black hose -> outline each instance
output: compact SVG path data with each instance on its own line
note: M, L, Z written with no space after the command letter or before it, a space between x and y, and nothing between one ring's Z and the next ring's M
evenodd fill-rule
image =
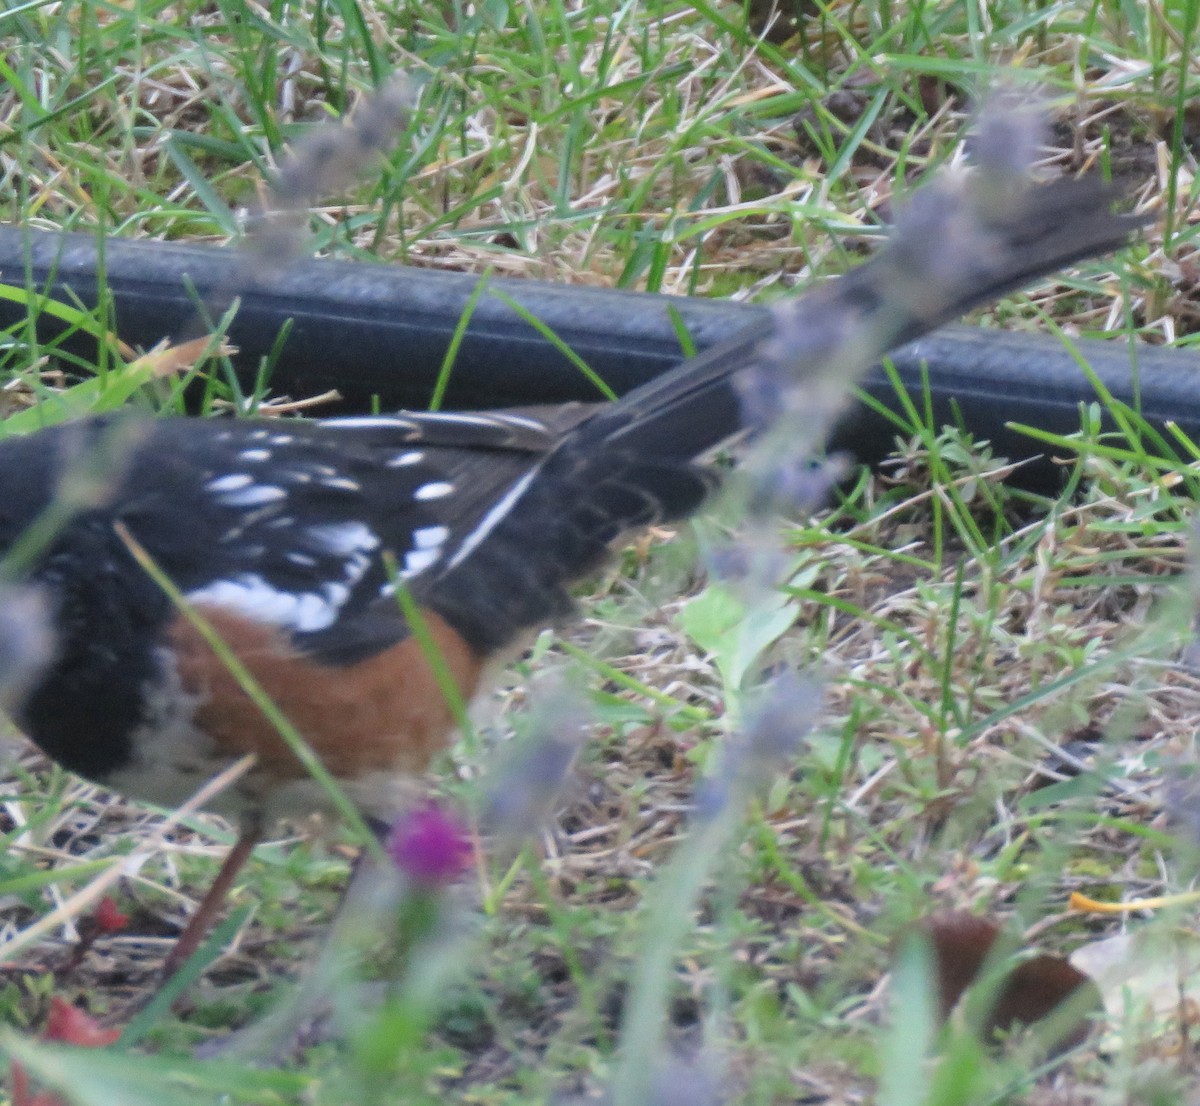
M338 389L348 409L363 410L377 396L384 406L427 407L450 341L480 278L474 275L320 259L290 266L271 286L238 288L241 305L228 336L241 352L235 364L250 381L287 319L293 326L272 378L274 390L297 396ZM499 278L489 284L539 319L619 394L679 362L682 350L665 306L676 308L698 349L713 345L754 320L757 309L720 301L658 297L626 292ZM546 338L495 295L482 296L457 354L444 403L446 408L476 408L602 398L601 393ZM109 239L104 244L106 281L115 305L117 333L129 344L147 347L192 325L197 300L236 283L243 256L233 250L162 242ZM96 304L98 259L95 237L79 234L48 234L0 226L0 281L24 285L27 242L33 288L63 299L67 288L88 308ZM0 301L0 325L7 326L25 316L23 306ZM48 334L54 321L43 319Z
M302 397L335 388L344 398L343 410L427 405L455 330L479 283L476 275L316 259L292 266L270 285L240 288L241 307L230 331L240 375L251 381L287 319L293 326L271 378L275 391ZM599 398L595 384L500 296L508 297L549 329L619 395L669 367L682 357L679 328L702 350L761 320L762 307L494 277L476 305L455 359L443 406L477 408ZM1071 353L1054 337L952 326L898 351L891 358L905 389L914 397L922 395L922 367L938 422L957 422L1013 460L1041 454L1038 443L1007 428L1012 421L1067 434L1079 428L1079 406L1098 397ZM236 282L243 256L230 249L110 238L103 243L103 273L115 307L117 334L143 348L184 331L195 317L195 303ZM1136 407L1158 429L1170 419L1192 438L1200 438L1200 354L1137 344L1135 372L1127 343L1083 340L1077 350L1114 397ZM0 281L95 306L100 260L95 237L0 226ZM832 444L872 463L890 452L897 431L887 417L863 407L839 426ZM864 387L891 411L901 409L890 381L877 369ZM1048 487L1059 471L1045 462L1022 470L1025 484ZM0 327L22 324L26 307L0 299ZM54 334L54 321L44 315L37 320L44 341ZM66 344L86 356L86 342L77 335Z

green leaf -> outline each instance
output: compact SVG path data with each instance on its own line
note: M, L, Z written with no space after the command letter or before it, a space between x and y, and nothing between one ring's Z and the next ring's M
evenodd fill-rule
M777 590L763 591L749 604L736 586L718 581L688 602L680 613L679 620L684 630L694 642L713 657L727 687L731 690L741 690L746 677L756 667L762 656L795 622L797 606L790 597Z

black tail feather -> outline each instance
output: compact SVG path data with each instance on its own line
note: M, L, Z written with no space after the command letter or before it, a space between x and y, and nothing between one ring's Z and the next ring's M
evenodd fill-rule
M784 372L803 405L804 388L833 376L838 389L848 395L851 383L882 355L977 306L1074 261L1122 246L1142 220L1112 212L1120 191L1089 177L1005 189L996 183L936 185L919 193L885 248L849 275L821 285L776 311L775 324L763 323L627 394L570 431L542 461L502 517L488 519L486 532L472 536L469 555L453 562L430 598L432 605L469 638L489 647L501 646L521 630L557 618L571 608L565 587L598 565L611 543L629 529L694 513L717 480L694 461L745 429L737 377L760 366Z

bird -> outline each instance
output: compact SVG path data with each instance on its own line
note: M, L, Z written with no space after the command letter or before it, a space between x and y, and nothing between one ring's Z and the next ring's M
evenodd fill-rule
M848 337L863 365L974 306L1078 259L1124 245L1141 219L1114 211L1117 190L1086 176L1032 185L990 212L977 203L962 208L983 232L939 237L921 223L845 276L819 286L766 321L610 402L472 412L403 412L318 419L158 417L127 411L89 417L0 440L0 549L11 585L45 612L51 644L33 633L39 651L18 680L0 681L5 710L44 753L70 771L127 796L170 808L247 753L255 763L211 804L239 826L238 841L163 966L169 975L195 951L243 862L271 822L324 804L310 773L225 658L227 652L281 711L360 811L383 822L395 812L411 782L451 740L462 702L480 693L489 670L536 631L570 617L571 587L598 568L624 534L694 515L721 482L706 457L747 430L744 379L786 355L798 319ZM942 218L943 203L937 200L920 218Z

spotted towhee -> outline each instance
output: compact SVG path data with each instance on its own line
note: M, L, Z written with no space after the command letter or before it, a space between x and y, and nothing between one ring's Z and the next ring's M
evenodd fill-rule
M791 335L822 330L812 356L859 367L982 301L1073 260L1122 245L1136 220L1112 213L1112 192L1084 178L1028 187L990 213L976 201L956 212L938 202L867 264L778 311L776 327L738 336L610 404L478 413L413 413L316 421L98 417L0 441L0 548L46 605L52 644L31 674L9 688L11 715L44 752L69 769L123 793L169 806L186 798L216 771L251 752L257 763L213 804L242 823L243 839L223 871L221 892L267 820L311 805L320 797L306 770L210 642L133 555L134 542L213 629L363 811L385 819L395 808L398 782L422 771L447 741L456 719L444 681L464 700L476 693L487 664L531 631L570 612L569 586L600 564L613 542L632 529L688 516L704 502L717 477L696 460L744 430L744 378L790 358ZM789 369L803 390L809 352L801 348ZM404 610L419 611L420 634Z

